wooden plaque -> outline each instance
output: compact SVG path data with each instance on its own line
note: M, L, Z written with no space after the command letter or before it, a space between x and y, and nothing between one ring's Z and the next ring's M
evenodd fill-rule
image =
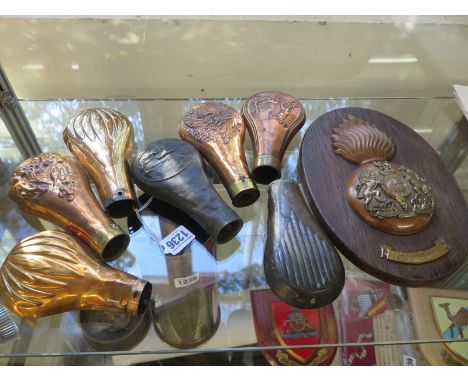
M418 134L402 123L384 114L369 109L355 108L344 108L331 111L323 115L313 122L306 133L301 144L299 163L299 171L306 197L313 211L334 244L349 260L368 273L387 282L405 286L425 286L445 278L457 270L463 262L468 251L468 210L466 202L453 177L448 171L435 151ZM346 190L346 183L351 174L359 167L334 152L331 137L334 129L351 117L368 122L391 138L396 146L396 153L389 163L409 167L426 181L431 188L435 201L435 210L429 225L420 232L407 235L401 235L386 233L368 224L356 214L347 201ZM420 259L419 263L405 263L392 260L383 255L384 249L390 249L396 257L403 256L409 259ZM445 248L449 249L442 255Z
M346 366L395 366L402 365L403 359L400 346L374 346L374 342L391 342L400 340L397 324L396 312L403 307L403 302L397 295L392 293L389 284L379 280L371 280L348 278L342 293L338 301L339 318L341 338L342 343L353 343L357 345L343 347L341 352L342 364Z
M412 288L408 288L408 292L409 302L413 317L417 338L419 340L450 339L461 339L466 338L466 342L428 343L419 345L420 349L427 361L431 365L468 365L468 291L422 288L416 289Z
M296 348L269 350L263 350L262 353L271 365L288 366L326 366L332 363L336 353L337 347L328 347L300 348L300 346L325 344L336 344L338 340L337 324L332 304L316 309L306 309L296 308L282 301L270 289L251 290L252 309L257 340L260 347L289 346Z

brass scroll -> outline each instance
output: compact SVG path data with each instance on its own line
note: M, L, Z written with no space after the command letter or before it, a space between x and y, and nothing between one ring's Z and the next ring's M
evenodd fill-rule
M445 255L449 252L450 248L446 242L442 239L437 239L434 246L430 248L425 250L409 252L399 251L393 249L385 245L381 245L381 257L391 261L402 263L413 264L422 264L434 261L440 258Z

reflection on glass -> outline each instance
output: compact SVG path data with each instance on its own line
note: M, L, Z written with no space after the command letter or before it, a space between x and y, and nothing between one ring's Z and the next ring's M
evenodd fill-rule
M249 290L266 286L263 274L263 257L267 216L266 209L266 188L259 186L261 194L260 199L247 209L235 209L244 222L244 226L235 239L226 244L215 246L218 272L217 297L221 312L220 317L221 323L214 337L206 346L214 350L223 347L236 347L256 344ZM307 119L302 129L293 139L284 158L282 173L283 177L298 181L296 167L301 139L312 122L325 112L341 107L368 107L391 116L410 126L446 158L445 164L449 167L468 199L468 158L455 154L460 146L461 134L453 133L456 123L462 115L454 99L344 99L301 99ZM134 153L148 142L164 138L178 138L177 125L182 114L204 99L185 100L75 100L21 101L22 106L26 113L44 151L67 151L62 139L62 132L70 118L79 110L90 107L105 107L117 110L127 115L134 126L137 144ZM142 228L132 232L129 251L109 265L150 281L155 285L155 298L168 287L168 267L156 241L152 240ZM31 354L76 351L87 351L92 348L73 344L73 336L81 338L82 332L74 315L69 314L36 320L29 329L25 326L20 328L22 339L27 329L31 334L31 343L11 351L14 353L25 352ZM43 227L38 221L34 222L28 215L20 213L6 197L4 180L0 187L0 263L18 240L30 235ZM15 166L24 160L0 120L0 157L3 162L0 179L7 179ZM141 344L135 347L133 351L163 351L170 347L158 341L152 327ZM204 273L211 267L211 257L198 256L194 248L188 248L192 253L192 272ZM347 276L366 277L360 270L344 259ZM160 232L159 220L143 216L148 225L156 233ZM240 110L244 100L238 99L218 100ZM159 355L148 356L135 355L132 359L135 363L163 357ZM414 341L412 333L398 330L399 340ZM252 146L248 136L245 141L246 156L252 163ZM215 188L225 201L229 201L229 197L217 179ZM403 327L410 327L410 316L403 310L396 317L407 317ZM467 289L467 280L461 282L456 286ZM122 358L119 362L126 363L129 358ZM0 353L6 353L11 350L0 349ZM117 362L117 357L108 357Z
M7 192L9 179L11 174L19 163L21 163L23 159L19 151L0 117L0 244L0 267L9 251L18 241L32 234L41 229L41 225L37 219L28 215L22 214L17 206L8 197Z
M83 331L83 338L92 349L98 351L118 351L129 350L135 347L146 335L150 326L150 310L148 308L140 317L133 317L127 314L93 311L82 311L79 315L79 323Z
M98 101L60 100L61 101L52 100L48 101L22 101L21 104L23 108L43 151L56 151L69 153L63 140L63 132L71 118L80 110L87 108L107 108L119 111L127 116L134 127L135 135L135 141L138 147L142 145L144 139L142 127L140 111L137 103L125 101L106 101L102 100ZM135 153L138 148L134 148Z
M129 225L132 236L131 244L128 250L143 253L142 248L146 248L148 254L147 261L152 264L152 268L144 267L146 273L151 269L147 276L152 282L154 289L154 297L151 305L154 328L162 340L172 346L180 348L189 348L198 346L207 341L214 335L219 324L219 307L217 299L217 277L216 260L210 251L213 247L213 242L193 221L180 211L169 205L155 200L151 206L137 215L138 219L133 216L129 217ZM198 237L179 253L164 255L157 243L176 229L181 223ZM155 213L155 209L160 215L163 211L171 220ZM146 200L149 198L145 195L139 200ZM198 240L204 241L203 246ZM173 220L178 220L176 224Z

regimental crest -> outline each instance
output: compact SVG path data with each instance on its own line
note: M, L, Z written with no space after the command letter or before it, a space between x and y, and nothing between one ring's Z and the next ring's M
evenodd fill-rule
M359 181L356 186L356 194L358 199L363 201L366 209L371 215L380 219L393 217L397 217L402 219L414 217L419 214L426 214L431 215L435 207L435 203L431 189L426 183L424 179L419 177L414 171L402 165L398 166L393 166L387 161L381 162L373 162L373 166L369 167L364 167L359 174Z
M339 126L333 130L332 139L332 145L335 153L341 156L352 163L361 165L375 161L388 161L394 158L396 147L389 137L375 126L365 121L350 115Z
M319 335L319 333L316 328L309 323L309 320L304 313L304 312L299 309L292 309L288 315L287 320L283 322L283 326L279 332L280 338L285 339L293 339L315 337ZM314 316L314 318L319 318Z
M209 102L196 105L183 116L181 125L181 129L195 141L200 143L213 142L228 144L233 137L240 133L242 124L242 120L241 116L236 110L229 106L221 103L213 102Z
M406 166L393 164L389 162L395 157L396 147L391 138L375 126L366 121L350 115L338 127L334 129L331 138L334 152L349 161L361 167L351 174L345 187L349 204L359 217L374 227L382 231L393 234L406 235L419 232L426 228L430 222L435 208L435 201L431 189L424 179Z
M318 311L314 309L298 309L282 302L274 302L271 304L272 314L272 319L274 320L275 332L278 342L284 346L309 345L320 343L320 321ZM295 359L303 363L310 361L310 357L314 354L316 349L312 348L307 348L303 349L288 349L287 352Z
M318 309L298 309L278 299L271 290L253 290L251 294L252 305L256 332L259 346L275 346L282 347L334 343L337 339L336 322L331 305ZM333 348L315 348L280 349L264 351L262 352L271 364L287 366L316 365L327 365L331 363L337 350Z
M392 341L398 339L396 312L404 307L404 303L398 295L391 293L389 284L381 281L358 279L352 279L346 285L338 301L339 308L341 316L340 320L342 337L342 342L354 344L351 346L343 347L341 352L342 364L348 366L395 365L401 364L402 358L400 347L396 346L385 347L373 346L374 341Z
M10 180L9 187L9 195L14 195L20 198L35 199L48 192L56 192L60 198L64 198L69 202L73 201L78 192L76 184L77 177L65 156L61 154L51 153L43 153L43 154L32 157L27 160L17 167Z
M434 316L439 333L443 339L450 340L468 338L468 299L462 299L442 297L430 297ZM450 343L445 343L449 351L454 353L466 362L468 361L468 342L454 342Z

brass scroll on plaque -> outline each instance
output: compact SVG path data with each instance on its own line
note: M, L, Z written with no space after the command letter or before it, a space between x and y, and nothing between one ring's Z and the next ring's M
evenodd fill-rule
M428 249L424 250L410 252L398 251L391 248L385 245L381 245L381 257L391 261L402 263L413 264L422 264L431 262L436 260L445 255L449 252L450 248L446 242L442 239L437 239L434 246Z

